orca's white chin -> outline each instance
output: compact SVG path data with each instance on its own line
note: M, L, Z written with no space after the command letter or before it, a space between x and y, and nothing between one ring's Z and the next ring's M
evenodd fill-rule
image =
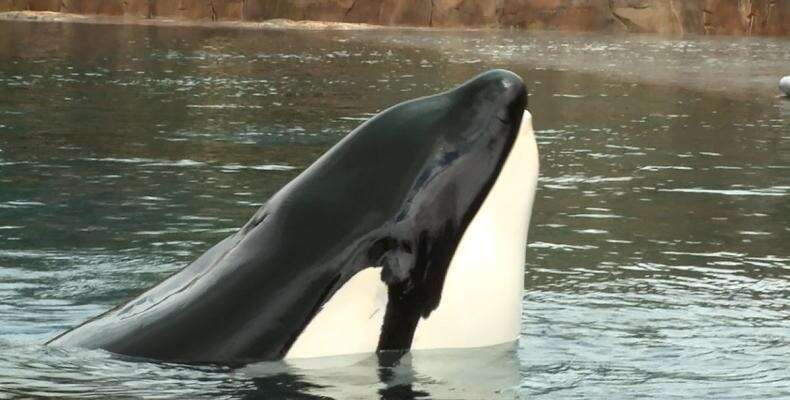
M441 349L485 347L516 341L520 334L525 255L528 230L537 183L539 166L538 151L530 112L524 111L518 136L494 185L465 232L452 259L443 287L439 306L426 318L419 321L412 343L412 349ZM387 286L381 281L379 268L366 268L352 278L327 302L299 336L288 352L285 358L301 358L370 353L376 350L387 302Z

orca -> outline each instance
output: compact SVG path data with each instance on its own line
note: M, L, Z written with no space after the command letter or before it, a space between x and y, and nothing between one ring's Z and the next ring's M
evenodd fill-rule
M127 356L185 363L242 363L348 354L399 352L420 348L479 347L515 341L519 332L526 234L537 180L537 148L527 107L527 89L520 77L504 69L486 72L447 92L400 103L365 121L275 194L238 231L221 241L180 271L135 298L53 338L46 344L101 349Z

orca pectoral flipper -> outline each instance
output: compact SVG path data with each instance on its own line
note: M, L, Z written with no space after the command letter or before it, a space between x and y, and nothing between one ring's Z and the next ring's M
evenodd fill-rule
M396 350L408 350L411 345L420 317L426 318L438 307L445 278L459 238L461 234L453 222L449 219L438 232L424 231L420 233L415 251L410 251L402 246L386 255L383 261L382 277L388 286L388 302L377 350L381 351Z

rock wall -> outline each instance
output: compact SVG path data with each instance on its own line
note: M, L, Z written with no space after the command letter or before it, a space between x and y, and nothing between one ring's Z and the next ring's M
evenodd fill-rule
M94 14L151 18L158 17L213 20L237 20L256 21L278 18L340 22L359 22L383 25L447 27L515 27L525 29L548 29L594 31L621 31L672 34L695 33L700 34L767 35L790 36L790 0L0 0L0 11L53 11L82 14Z

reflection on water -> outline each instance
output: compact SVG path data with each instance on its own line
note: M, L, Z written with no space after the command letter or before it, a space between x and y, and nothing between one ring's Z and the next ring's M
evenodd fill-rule
M284 362L255 364L244 368L242 372L253 379L259 389L258 393L269 393L284 384L284 379L289 379L288 385L299 385L301 394L341 399L369 399L378 397L397 399L442 398L462 398L485 399L516 397L519 380L519 363L512 345L503 345L493 347L463 350L419 350L405 355L394 364L385 359L390 355L365 355L296 360Z
M528 63L532 68L605 74L617 78L733 94L741 91L776 92L779 78L787 73L786 67L790 57L787 52L788 40L745 37L693 37L668 40L664 37L652 35L629 35L614 37L608 35L547 32L520 33L495 31L487 34L476 32L442 36L408 33L401 35L389 35L385 32L374 32L369 36L380 34L383 42L395 44L406 44L430 48L439 48L450 53L448 61L456 63L480 63L491 60L496 62L512 64ZM564 93L557 96L575 98L586 97L589 93Z
M162 363L154 363L115 356L103 351L51 348L37 345L17 346L2 344L2 350L10 350L0 360L2 370L0 398L13 395L29 396L50 395L67 398L147 397L210 398L238 397L251 398L325 399L369 399L373 398L402 399L440 398L507 399L516 397L520 378L517 354L511 345L465 350L421 350L406 355L397 363L389 365L370 355L333 357L284 362L268 362L255 364L239 369L215 366L190 366Z
M239 398L567 398L777 398L790 395L790 335L788 283L790 264L790 101L776 97L776 83L790 60L786 40L727 38L672 39L503 32L279 32L127 26L103 26L1 22L0 35L0 396ZM46 348L38 344L162 280L242 224L257 207L357 124L392 103L446 89L493 66L513 69L528 81L543 166L530 234L522 338L517 348L416 353L393 367L381 367L371 358L259 364L240 369L135 362L98 351Z

